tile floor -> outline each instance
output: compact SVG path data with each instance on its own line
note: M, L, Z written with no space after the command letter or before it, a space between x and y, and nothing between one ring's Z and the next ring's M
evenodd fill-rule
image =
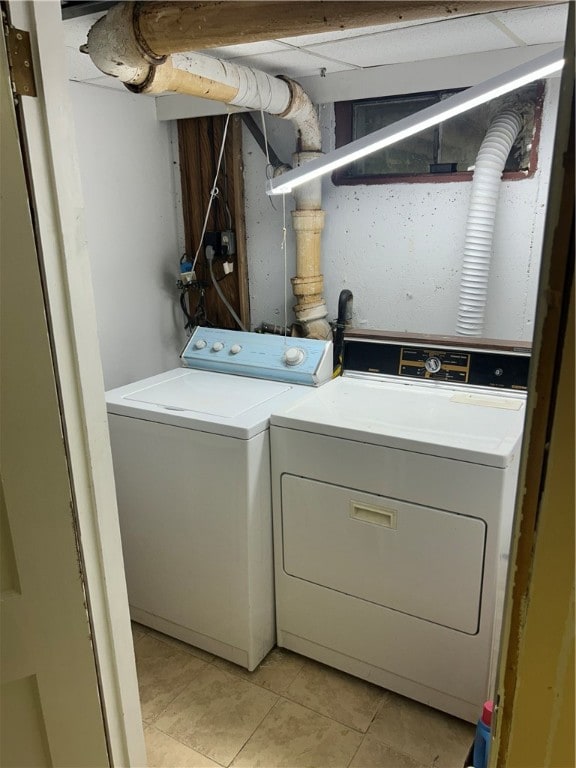
M472 725L285 650L275 648L253 673L198 649L134 623L133 634L149 768L276 768L462 768L474 734Z

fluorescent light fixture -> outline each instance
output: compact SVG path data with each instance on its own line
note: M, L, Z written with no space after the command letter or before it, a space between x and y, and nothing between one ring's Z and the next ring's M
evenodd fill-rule
M352 142L329 153L270 180L267 191L270 196L289 193L296 187L381 149L391 145L430 127L463 113L477 106L523 86L535 80L546 77L560 70L564 64L563 50L559 48L452 96Z

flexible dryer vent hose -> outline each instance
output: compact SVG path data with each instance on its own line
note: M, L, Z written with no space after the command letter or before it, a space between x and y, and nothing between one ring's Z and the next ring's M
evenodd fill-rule
M467 222L460 291L457 330L458 335L479 336L483 334L488 285L492 252L496 212L501 183L501 178L508 155L522 126L522 118L510 109L499 114L492 122L482 143L476 160Z

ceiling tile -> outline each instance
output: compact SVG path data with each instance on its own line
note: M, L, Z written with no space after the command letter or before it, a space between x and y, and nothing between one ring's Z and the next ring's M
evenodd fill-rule
M244 56L250 56L277 52L286 51L289 47L282 43L274 40L265 41L235 45L206 49L200 52L227 60Z
M103 73L94 65L89 55L80 53L77 47L74 48L66 46L66 55L69 79L79 81L101 77Z
M86 42L88 32L95 22L104 15L106 11L69 19L63 22L65 39L65 46L77 49Z
M501 22L516 36L520 38L528 45L543 43L563 42L566 32L568 4L560 4L547 7L529 8L495 13L494 16Z
M421 25L415 29L405 28L358 38L313 46L308 51L328 56L363 67L430 59L511 47L511 42L508 36L482 16L474 16Z
M260 69L271 74L282 74L292 77L299 77L317 75L324 69L330 74L355 68L349 64L309 53L303 50L295 48L281 52L266 54L235 59L235 63Z
M104 76L83 81L83 85L88 85L100 87L121 91L129 96L131 94L120 81L115 78ZM146 97L153 98L155 97L148 94L141 94Z
M424 20L402 21L388 24L351 29L307 35L296 36L292 37L279 39L279 41L297 47L306 47L336 40L342 40L396 29L406 27L421 25L435 21L445 17L438 17Z

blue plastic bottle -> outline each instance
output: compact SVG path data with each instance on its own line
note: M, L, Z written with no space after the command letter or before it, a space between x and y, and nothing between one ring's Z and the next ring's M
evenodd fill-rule
M483 707L482 717L478 720L474 744L473 757L473 764L474 768L487 768L490 743L491 728L493 709L493 701L486 701Z

